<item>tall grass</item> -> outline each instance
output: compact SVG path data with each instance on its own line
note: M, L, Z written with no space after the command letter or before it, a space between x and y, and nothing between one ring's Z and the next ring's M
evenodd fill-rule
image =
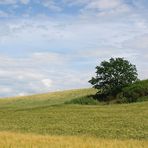
M27 134L23 134L4 132L0 132L0 147L3 148L147 148L148 142L148 141L144 140L138 141L140 140L119 140L113 139L115 140L107 139L100 139L88 137L84 137L68 136L46 136Z

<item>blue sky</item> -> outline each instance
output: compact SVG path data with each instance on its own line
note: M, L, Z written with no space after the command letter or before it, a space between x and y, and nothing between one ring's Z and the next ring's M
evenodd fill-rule
M0 97L4 97L13 96L33 94L61 90L77 88L90 87L88 81L94 74L95 70L95 66L99 64L102 60L107 60L111 57L123 57L126 59L131 61L131 63L136 64L140 79L148 78L148 0L63 0L0 0L0 91Z

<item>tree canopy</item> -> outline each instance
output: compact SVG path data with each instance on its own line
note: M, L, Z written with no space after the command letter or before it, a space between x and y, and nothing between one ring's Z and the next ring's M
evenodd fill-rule
M108 61L105 61L101 62L100 66L96 66L96 76L91 78L91 80L89 81L93 86L94 88L98 89L98 94L101 96L106 97L110 95L114 96L121 91L123 87L127 86L138 80L137 75L138 77L136 66L132 64L128 61L123 58L112 58Z

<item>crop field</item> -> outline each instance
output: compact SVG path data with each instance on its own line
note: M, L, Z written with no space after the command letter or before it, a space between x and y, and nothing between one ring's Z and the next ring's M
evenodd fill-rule
M94 105L80 105L64 104L64 102L72 99L82 97L88 95L94 94L96 91L92 89L83 89L81 90L76 90L59 92L40 95L36 95L25 97L8 98L4 99L0 99L0 143L1 147L56 147L83 147L100 147L111 148L121 147L145 148L148 144L148 101L130 104L114 104L106 105L102 104Z
M100 139L92 137L72 136L47 136L28 134L23 134L4 132L0 132L0 143L1 147L6 148L29 148L42 148L40 147L46 148L50 148L48 147L55 148L146 148L147 144L148 146L148 141L144 140L125 140L107 139Z

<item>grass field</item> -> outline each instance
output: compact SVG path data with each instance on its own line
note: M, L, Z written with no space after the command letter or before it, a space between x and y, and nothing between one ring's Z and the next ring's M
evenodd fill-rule
M28 109L26 108L42 107L54 105L62 104L66 101L68 101L72 99L78 98L96 93L96 90L92 89L76 89L78 90L73 90L58 92L54 92L45 94L33 95L32 96L16 97L10 98L0 99L0 109L9 109L23 108Z
M29 134L23 134L4 132L0 132L0 147L6 148L10 147L8 148L42 148L40 147L47 148L147 148L148 142L148 141L144 140L122 140L100 139L91 137L87 137L65 136L45 136Z
M148 101L144 102L129 104L123 104L101 105L103 104L95 105L67 105L63 102L73 99L96 93L94 89L84 89L80 90L76 90L60 92L53 93L47 94L24 97L9 98L5 99L0 99L0 145L4 147L17 147L18 141L23 141L21 147L33 147L32 145L36 144L35 148L36 147L45 147L48 145L55 143L55 147L77 147L73 143L79 144L79 147L97 147L97 145L102 145L99 147L107 147L111 146L116 148L117 147L145 147L147 146L148 134Z

